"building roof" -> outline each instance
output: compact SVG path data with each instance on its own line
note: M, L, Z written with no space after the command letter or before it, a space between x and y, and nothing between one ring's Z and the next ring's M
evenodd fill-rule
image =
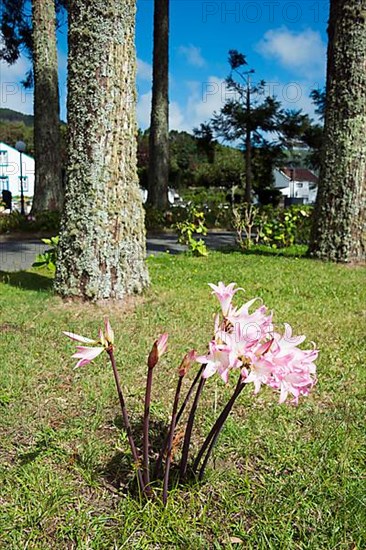
M4 147L8 149L10 149L16 153L19 154L19 151L14 147L6 143L1 141L0 144L0 149L3 149ZM29 159L34 160L34 157L30 155L26 152L25 152L21 154L24 154L22 155L28 157Z
M299 182L309 182L317 184L318 182L318 177L310 170L306 168L295 168L283 167L279 169L291 180Z

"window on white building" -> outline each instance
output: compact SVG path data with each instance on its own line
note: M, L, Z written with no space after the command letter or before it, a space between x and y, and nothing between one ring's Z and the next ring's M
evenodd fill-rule
M297 184L297 188L303 188L303 183L302 182L298 182Z
M5 150L0 150L0 166L6 166L8 163L8 152Z
M23 188L23 192L29 192L29 187L28 178L27 176L23 176L22 178ZM18 191L21 192L21 178L19 175L18 180L19 180L18 185Z
M9 190L9 180L8 176L0 176L0 192L3 190Z

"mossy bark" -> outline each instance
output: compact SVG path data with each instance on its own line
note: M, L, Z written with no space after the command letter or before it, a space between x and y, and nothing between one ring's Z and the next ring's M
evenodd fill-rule
M136 136L137 132L135 110L136 102L135 79L136 68L135 49L135 0L71 0L69 6L68 113L68 161L64 211L62 221L60 244L55 286L57 292L66 297L78 296L86 300L121 299L127 294L139 292L148 284L148 275L145 263L145 233L142 200L138 184L136 162Z
M153 58L153 77L151 117L149 142L148 204L159 209L165 209L168 205L169 156L169 110L168 87L169 55L169 0L154 0L154 35Z
M366 22L366 0L332 0L328 32L329 38L327 80L327 99L325 123L325 134L318 195L315 211L310 250L311 254L322 259L344 262L361 261L365 259L366 251Z
M48 210L54 211L61 209L63 192L62 183L61 149L59 103L58 74L56 34L56 17L54 0L32 0L32 23L34 90L34 137L35 159L35 188L32 209L32 213Z

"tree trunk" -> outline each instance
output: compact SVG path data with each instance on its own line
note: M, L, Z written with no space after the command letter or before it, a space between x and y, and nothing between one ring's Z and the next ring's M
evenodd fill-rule
M63 196L62 179L59 103L58 74L56 35L56 23L55 4L54 0L32 0L33 48L34 98L34 138L35 160L35 188L32 209L32 213L49 210L53 211L61 209Z
M327 79L327 92L324 145L317 201L315 211L310 250L311 254L322 259L344 262L365 260L366 250L366 50L366 0L332 0L328 32L329 37Z
M252 162L252 149L251 136L250 119L251 115L250 92L250 81L249 81L246 92L246 103L247 123L246 127L245 150L246 176L245 181L245 202L250 205L252 201L252 170L251 166Z
M149 167L148 190L148 204L159 209L165 209L168 205L169 156L169 110L168 87L169 43L169 0L154 0L154 37L153 60L153 77L151 117L149 141Z
M136 72L135 43L135 0L71 0L69 6L68 110L68 156L67 179L55 288L63 297L78 296L86 300L121 299L127 294L139 292L148 284L148 276L145 264L145 236L142 200L138 184L136 159L137 133L135 112L136 100L135 80Z

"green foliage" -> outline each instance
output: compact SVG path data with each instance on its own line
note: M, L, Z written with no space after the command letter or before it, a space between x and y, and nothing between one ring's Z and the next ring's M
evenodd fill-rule
M231 216L230 194L228 190L222 187L220 188L209 187L211 188L199 187L191 187L182 191L181 195L184 201L198 210L203 212L205 216L205 222L208 228L230 228L232 223Z
M188 217L185 221L177 223L175 227L178 234L178 242L187 245L190 252L195 256L207 256L208 252L207 248L203 240L195 238L195 235L207 235L207 228L205 224L205 220L204 213L197 210L194 207L188 211Z
M13 213L0 215L0 234L16 232L25 232L29 233L40 232L50 232L54 233L59 231L60 223L60 214L57 212L46 211L38 213L35 217L31 216L25 217L15 210Z
M56 236L49 239L42 239L42 242L51 247L42 254L37 255L36 261L32 265L32 267L39 268L43 268L45 267L54 274L56 272L56 268L57 256L59 241L59 236Z
M203 211L205 218L205 225L209 228L231 228L232 224L231 207L229 200L229 192L224 188L189 187L179 192L185 204L172 206L169 210L162 212L145 204L145 221L146 229L150 231L160 231L164 229L173 229L177 224L186 220L190 208L195 208L199 211Z
M169 135L170 153L169 183L173 188L181 189L190 186L212 187L223 186L229 188L233 185L240 185L244 170L243 156L240 150L217 143L209 141L204 137L200 137L201 130L196 137L186 132L171 131ZM149 131L140 132L138 134L138 171L140 186L147 188L149 154Z
M168 226L166 219L165 213L160 210L149 205L144 204L145 212L145 225L146 229L152 231L156 230L160 230Z
M0 123L0 141L1 141L13 147L15 146L16 142L20 140L25 142L27 147L26 153L32 155L34 154L34 134L33 127L28 125L23 121L3 121L3 119Z
M243 203L238 205L234 205L232 211L234 228L237 234L237 242L242 249L250 249L253 243L252 236L253 228L257 222L258 219L259 209L251 204ZM254 239L258 244L258 238Z
M271 206L259 207L255 207L252 205L241 204L233 208L233 225L237 233L237 239L238 243L242 249L249 249L254 244L263 244L272 247L273 249L290 247L296 244L308 244L310 235L312 207L306 206L292 206L289 208L275 208Z
M295 244L305 244L309 243L310 233L311 217L312 207L293 206L292 207L283 209L276 209L269 207L264 208L260 213L257 226L259 238L259 242L270 245L274 248L282 248L291 246Z

